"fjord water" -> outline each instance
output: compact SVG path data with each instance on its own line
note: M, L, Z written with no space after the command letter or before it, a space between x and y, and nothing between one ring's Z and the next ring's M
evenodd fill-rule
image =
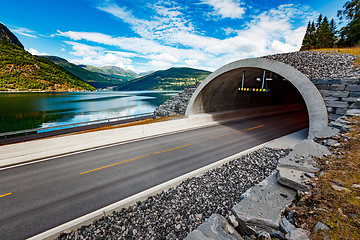
M97 92L75 92L53 93L0 93L0 132L5 132L36 128L41 127L47 127L102 119L143 113L152 112L159 105L176 93L175 91L135 91L131 92L103 91Z

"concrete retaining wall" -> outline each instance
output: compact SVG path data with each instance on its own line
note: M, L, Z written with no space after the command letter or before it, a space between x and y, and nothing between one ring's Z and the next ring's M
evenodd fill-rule
M314 79L310 81L312 81L319 90L324 99L330 121L333 121L342 116L350 109L360 109L360 79Z

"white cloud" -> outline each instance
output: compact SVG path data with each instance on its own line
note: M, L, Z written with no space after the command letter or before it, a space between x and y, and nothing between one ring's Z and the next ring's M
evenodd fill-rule
M181 43L179 44L187 45L189 41L185 38L190 34L195 34L195 31L191 23L183 18L182 14L179 10L180 6L165 6L158 3L158 4L149 5L155 12L154 16L149 20L145 19L140 19L134 16L132 12L123 7L120 7L116 4L109 1L98 7L99 10L106 12L116 17L129 24L135 33L136 33L144 40L157 42L159 44L175 45ZM156 46L156 49L160 49L160 46ZM149 42L143 44L149 45ZM76 35L74 39L75 41Z
M30 50L26 50L33 55L50 55L44 52L43 53L39 52L36 50L32 48L28 49Z
M204 48L208 52L218 55L223 53L228 54L229 59L233 57L232 53L236 53L238 56L253 57L276 53L285 52L295 51L300 48L302 39L306 30L303 26L294 30L291 23L293 18L299 18L308 19L307 11L298 6L288 5L282 5L275 9L265 12L264 12L254 19L245 29L237 31L237 36L222 40L212 41L213 43Z
M77 56L97 56L99 51L104 49L100 47L95 47L79 43L75 42L67 41L64 42L72 46L73 52L70 52L70 54Z
M228 0L203 0L201 1L205 4L211 5L214 9L218 15L220 15L224 18L229 18L233 19L242 18L242 17L245 13L245 8L240 6L240 4L238 1Z
M281 53L289 52L293 51L297 51L299 47L295 46L285 43L281 42L277 40L275 40L271 43L270 48L270 50L274 52Z
M71 62L80 64L91 65L101 66L110 65L132 70L135 69L131 65L132 61L130 58L126 58L121 56L115 51L112 52L108 51L104 51L104 48L91 46L84 44L79 43L70 41L65 41L65 43L71 45L73 50L70 54L81 58L70 59Z
M148 63L156 69L165 69L171 66L172 64L167 62L161 61L153 60Z
M229 27L221 29L224 31L227 36L234 33L238 33L237 32L236 30Z
M128 58L138 56L138 54L130 52L116 51L105 51L108 53L113 53L123 57L130 57Z
M59 51L64 52L67 50L64 48L63 48Z
M39 38L36 36L36 32L32 30L25 28L19 27L15 27L17 28L12 28L11 31L14 32L15 32L21 35L33 38Z
M106 45L115 46L127 51L136 52L138 56L151 60L155 60L163 62L178 62L186 58L194 58L198 60L203 60L207 59L207 55L203 53L193 49L180 49L173 47L160 44L155 41L141 38L129 38L121 37L115 38L109 35L99 33L81 32L75 32L71 31L67 32L60 32L60 30L58 35L71 38L73 40L85 40ZM71 53L74 55L92 55L98 51L90 46L83 44L75 42L67 41L65 42L71 45L76 45L74 50L77 50Z
M191 59L187 59L184 61L187 65L194 66L200 65L198 64L200 63L196 60Z
M158 55L153 54L148 56L148 58L161 61L166 62L179 62L179 58L178 56L174 56L167 53L163 53L161 54L156 54Z
M132 14L132 12L109 1L97 8L119 18L130 26L140 37L117 37L95 32L78 32L70 31L64 32L58 31L58 36L68 37L74 41L86 41L105 45L118 47L122 51L109 51L103 48L99 49L86 45L74 45L72 55L83 56L83 62L86 56L93 56L86 61L96 61L97 65L116 58L110 55L105 59L106 53L115 53L118 63L129 67L131 63L124 61L136 57L148 60L148 66L137 66L145 70L151 70L151 67L160 68L184 64L198 66L205 69L215 69L231 61L251 57L256 57L275 53L295 51L299 49L305 31L304 27L293 28L294 19L305 22L314 16L312 11L300 5L282 5L276 8L263 12L257 16L242 29L236 29L228 28L223 30L234 36L223 39L208 37L195 31L191 23L185 20L178 7L166 7L162 5L150 6L156 13L149 19L139 19Z
M114 4L107 4L98 8L101 10L109 13L121 19L125 22L130 24L134 31L145 39L159 43L170 45L174 45L178 44L202 51L206 53L215 54L228 53L233 50L250 51L250 56L257 56L271 53L269 48L275 39L284 43L298 46L299 42L299 38L302 38L302 29L298 29L297 34L293 34L291 19L295 17L298 18L305 18L309 9L300 6L288 5L282 5L275 9L265 12L254 18L244 30L226 29L227 33L233 33L238 32L238 36L222 40L204 36L197 34L188 22L182 18L181 14L177 8L166 8L160 5L154 7L158 15L154 20L141 20L132 15L132 13ZM229 12L237 12L236 7L240 3L231 1L207 0L205 2L214 6L222 6L224 17L226 12L225 9L229 9ZM293 38L282 39L285 34L293 35Z

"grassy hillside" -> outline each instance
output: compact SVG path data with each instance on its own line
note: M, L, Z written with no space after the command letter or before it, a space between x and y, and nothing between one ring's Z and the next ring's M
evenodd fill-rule
M119 85L137 77L136 73L130 72L132 71L127 71L121 68L111 66L103 67L96 67L84 65L77 65L69 62L65 59L55 56L40 56L48 59L52 61L59 66L88 83L96 88L105 88Z
M9 43L6 41L0 41L0 91L72 91L95 90L94 88L77 77L69 73L52 62L50 60L31 55L30 53L19 47Z
M169 68L171 69L161 71L157 71L148 75L135 79L128 83L118 87L113 90L181 90L190 85L192 85L199 81L201 81L207 77L211 72L196 69L188 68Z

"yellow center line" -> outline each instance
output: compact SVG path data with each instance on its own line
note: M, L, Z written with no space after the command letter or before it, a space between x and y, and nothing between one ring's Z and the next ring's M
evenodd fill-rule
M247 131L258 128L264 127L264 125L260 125L258 126L257 126L250 128L234 132L227 134L220 135L219 138L230 135L238 133Z
M128 162L143 158L150 156L151 156L167 152L171 151L185 147L189 146L194 144L195 143L192 143L185 145L169 149L153 153L138 157L130 159L120 162L105 166L91 170L80 173L80 174L84 174L92 172L99 170L105 169L106 168L111 167L122 164Z
M5 194L1 195L0 194L0 198L7 196L12 194L12 192L8 193Z

